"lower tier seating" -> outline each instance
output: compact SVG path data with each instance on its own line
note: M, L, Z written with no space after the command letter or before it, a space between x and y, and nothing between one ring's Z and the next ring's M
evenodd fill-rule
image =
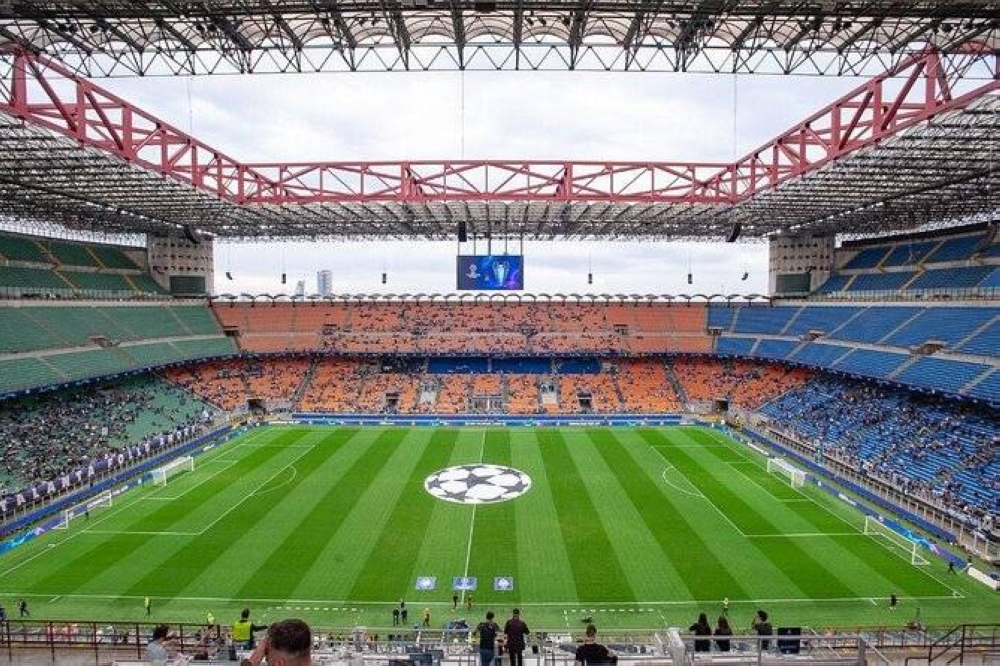
M920 396L902 390L845 379L817 377L762 406L761 412L772 419L779 429L790 431L816 446L820 454L835 455L902 488L908 493L934 500L974 517L1000 510L1000 424L994 410L931 396Z
M122 446L190 424L200 423L214 414L215 409L169 382L149 376L76 389L58 391L0 403L0 497L29 484L52 479L86 465L92 459L104 456Z

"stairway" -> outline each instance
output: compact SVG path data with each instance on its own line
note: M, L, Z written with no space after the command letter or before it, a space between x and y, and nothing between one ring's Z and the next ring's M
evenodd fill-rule
M664 365L667 379L682 404L687 404L689 400L685 389L683 385L680 381L672 365L669 361L664 361Z
M291 402L294 409L297 409L301 400L309 386L315 374L319 362L319 358L313 358L310 363L309 367L303 377L302 380L291 397Z

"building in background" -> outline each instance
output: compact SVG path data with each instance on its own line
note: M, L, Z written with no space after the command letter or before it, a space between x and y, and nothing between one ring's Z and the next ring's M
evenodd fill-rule
M332 271L328 269L317 271L317 292L322 296L329 296L333 294Z
M305 280L298 280L295 289L294 294L297 296L305 296Z

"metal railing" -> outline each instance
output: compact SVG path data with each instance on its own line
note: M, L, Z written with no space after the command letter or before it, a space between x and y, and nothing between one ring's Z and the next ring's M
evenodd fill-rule
M795 658L808 660L810 664L859 664L891 661L884 653L903 650L910 654L906 662L959 663L971 652L1000 655L1000 624L969 624L946 630L892 631L864 628L848 632L816 632L803 627L801 634L697 636L669 628L637 630L601 630L597 640L613 651L617 663L630 665L714 663L773 664ZM313 629L313 654L315 664L350 661L374 666L403 663L419 666L437 666L444 662L454 666L479 666L479 648L466 630L393 628ZM48 652L54 662L59 654L93 654L95 664L111 660L142 661L156 623L107 621L84 622L13 620L0 622L0 655L5 654L10 663L17 663L16 654ZM168 625L167 651L206 661L225 662L245 655L247 651L233 644L226 626L177 623ZM523 655L525 666L569 666L581 639L576 631L562 630L536 632ZM501 647L492 666L507 666L510 657Z

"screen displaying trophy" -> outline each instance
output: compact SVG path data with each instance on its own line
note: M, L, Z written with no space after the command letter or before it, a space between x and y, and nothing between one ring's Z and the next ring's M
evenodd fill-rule
M459 255L457 259L457 289L483 291L506 290L523 290L523 255Z

